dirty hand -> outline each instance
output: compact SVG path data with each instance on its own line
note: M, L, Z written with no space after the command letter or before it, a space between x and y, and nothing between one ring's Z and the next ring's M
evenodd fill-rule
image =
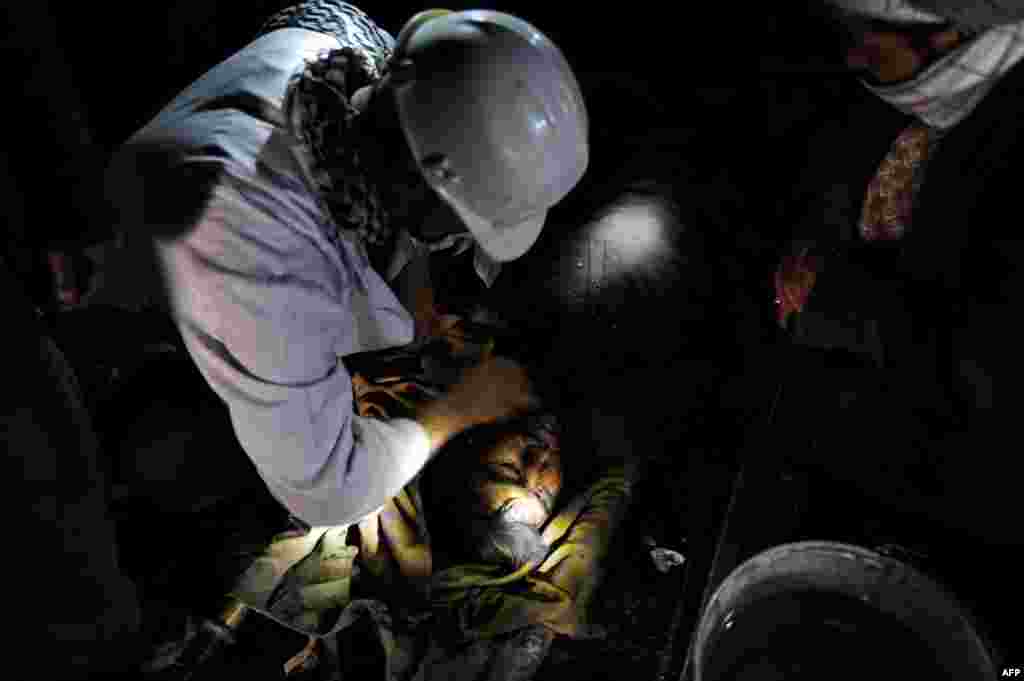
M428 431L433 444L438 447L459 432L475 426L516 416L536 406L537 401L531 390L531 384L524 368L514 361L500 357L489 357L480 364L469 369L444 397L426 406L418 419Z

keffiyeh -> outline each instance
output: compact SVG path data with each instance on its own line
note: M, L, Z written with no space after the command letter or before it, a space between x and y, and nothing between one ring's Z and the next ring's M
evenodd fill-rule
M306 64L305 68L293 77L285 96L284 111L292 133L307 146L312 156L314 166L310 169L319 192L338 228L354 231L365 243L376 246L386 243L393 235L388 212L380 198L379 188L367 170L358 147L353 141L353 126L359 112L350 101L355 91L378 80L382 66L368 55L351 48L333 50Z

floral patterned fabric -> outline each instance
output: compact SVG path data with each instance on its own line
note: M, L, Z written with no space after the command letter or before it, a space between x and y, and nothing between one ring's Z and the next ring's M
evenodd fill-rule
M922 123L915 123L907 128L898 136L868 187L863 205L859 231L862 238L867 241L892 241L901 239L910 228L915 200L923 183L927 163L936 137L932 129Z
M925 178L928 162L942 136L942 132L918 122L905 129L893 143L867 188L862 206L858 230L860 237L867 242L900 241L911 228L915 205ZM802 253L784 256L775 273L775 292L776 320L784 328L793 314L801 312L809 299L818 275L825 268L822 257Z

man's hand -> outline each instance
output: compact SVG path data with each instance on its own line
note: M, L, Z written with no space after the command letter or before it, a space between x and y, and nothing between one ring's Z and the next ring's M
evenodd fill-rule
M504 358L492 357L467 371L444 397L424 407L417 419L427 431L435 451L460 432L472 427L513 417L525 412L536 405L536 398L532 395L530 382L524 369L514 361Z

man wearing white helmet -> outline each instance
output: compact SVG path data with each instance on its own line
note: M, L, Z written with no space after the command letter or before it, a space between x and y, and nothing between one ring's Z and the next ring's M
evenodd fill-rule
M110 167L108 187L119 212L122 243L153 252L151 294L169 305L187 348L206 380L228 406L237 437L271 491L295 516L312 525L348 524L376 510L410 481L447 440L467 427L512 416L532 405L527 377L515 363L493 359L468 372L451 391L412 420L379 421L353 415L351 378L338 358L349 354L409 343L414 339L414 320L384 280L410 280L413 292L424 254L440 248L474 248L477 273L490 283L499 263L521 257L537 239L547 212L578 183L588 163L587 120L578 85L561 52L534 27L509 15L489 11L425 12L411 19L395 41L358 9L339 1L317 0L297 5L273 17L256 40L197 80L127 142Z
M865 97L849 102L837 120L811 137L803 176L795 184L781 223L793 227L792 245L775 278L778 319L805 345L849 350L884 370L883 387L857 404L870 403L875 426L835 446L858 449L861 469L863 456L874 451L908 466L907 457L922 456L937 495L972 495L1000 478L993 461L964 456L967 451L999 451L997 443L1013 427L1015 403L996 400L995 382L1016 384L1020 339L1011 323L1022 286L1019 274L1024 256L1019 239L1004 228L1015 219L1024 155L1024 101L1024 2L955 2L948 0L829 0L829 14L844 39L844 62L859 76ZM1004 497L993 493L983 505L963 497L950 517L998 541L1020 542L1020 534L999 529L1012 514L994 510ZM918 425L907 441L899 433L911 420Z

